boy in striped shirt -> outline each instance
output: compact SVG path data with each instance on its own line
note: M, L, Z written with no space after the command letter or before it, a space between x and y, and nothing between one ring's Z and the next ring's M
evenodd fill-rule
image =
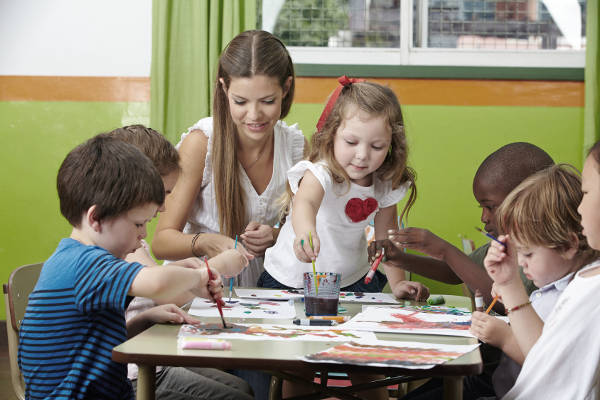
M45 262L36 286L31 294L19 335L19 352L18 361L26 383L26 398L82 398L133 399L132 389L126 375L126 366L111 360L112 348L128 339L124 315L128 296L144 296L165 304L173 301L183 291L189 291L197 296L218 299L222 297L222 286L220 277L210 281L206 270L196 258L188 259L166 268L125 262L122 258L139 247L146 234L146 227L164 201L165 193L161 176L148 158L134 146L106 135L99 135L78 146L67 155L58 172L57 183L61 212L73 227L70 237L62 240L53 255Z

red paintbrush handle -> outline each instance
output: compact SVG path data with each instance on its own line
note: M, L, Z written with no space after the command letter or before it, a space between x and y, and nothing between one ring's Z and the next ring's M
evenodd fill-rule
M208 274L209 280L214 280L214 275L213 275L208 263L206 257L204 259L206 266ZM220 313L222 313L221 307L225 304L223 300L222 299L218 299L220 300L216 301L218 308Z

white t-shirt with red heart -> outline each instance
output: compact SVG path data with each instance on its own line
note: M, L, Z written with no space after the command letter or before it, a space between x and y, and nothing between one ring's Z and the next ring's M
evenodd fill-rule
M336 183L324 162L313 163L304 159L292 167L287 173L290 186L293 193L297 192L300 180L309 169L324 188L324 196L316 217L316 229L320 242L320 251L316 261L316 270L320 272L337 272L342 274L341 287L349 286L363 277L369 269L365 228L374 218L378 210L396 204L406 195L408 183L392 191L391 182L383 182L374 177L373 184L367 187L354 184ZM300 262L296 257L293 250L295 235L292 225L292 209L280 231L276 244L265 252L264 268L271 276L284 285L296 288L303 288L303 272L313 272L311 263Z

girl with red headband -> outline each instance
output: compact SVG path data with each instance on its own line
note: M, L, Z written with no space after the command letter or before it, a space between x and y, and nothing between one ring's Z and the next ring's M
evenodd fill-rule
M343 77L339 79L340 85L330 97L317 125L317 132L313 135L310 155L307 160L301 161L288 171L288 180L293 196L289 214L275 245L266 251L264 269L258 286L281 288L303 288L303 273L312 271L311 261L315 261L319 271L342 273L342 291L380 292L388 280L395 295L401 298L427 299L429 290L419 283L404 280L404 270L384 265L385 275L379 271L367 285L364 278L370 268L368 260L365 227L374 219L376 239L386 239L388 230L397 226L397 204L410 190L410 196L401 214L402 217L416 200L415 173L407 165L407 148L402 114L398 100L392 90L379 84Z

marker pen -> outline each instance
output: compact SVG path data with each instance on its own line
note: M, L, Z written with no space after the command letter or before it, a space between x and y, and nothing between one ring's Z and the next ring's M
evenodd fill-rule
M337 325L337 322L332 320L309 319L295 319L294 318L293 323L297 325L310 326L332 326Z

